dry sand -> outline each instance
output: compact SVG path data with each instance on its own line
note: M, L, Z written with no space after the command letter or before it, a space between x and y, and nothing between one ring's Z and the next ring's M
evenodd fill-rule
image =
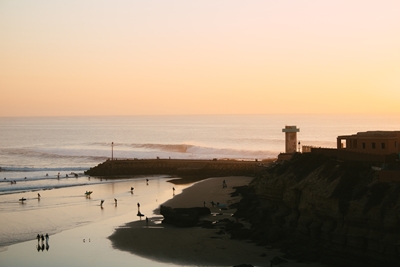
M270 266L270 260L282 254L277 250L268 249L246 241L231 240L229 234L217 234L218 229L206 229L198 227L180 228L159 224L161 215L149 219L148 226L145 220L129 223L118 229L110 238L115 248L127 251L141 256L159 261L185 265L206 266L231 266L241 264L251 264L255 266ZM204 200L213 213L223 213L210 215L204 218L210 220L219 220L230 217L236 210L230 209L221 211L216 207L211 207L210 201L228 205L239 201L240 197L231 197L230 193L234 192L233 187L248 184L252 178L246 177L224 177L220 178L211 178L201 181L186 189L180 194L163 204L172 207L194 207L203 206ZM309 264L301 264L293 262L287 262L277 266L312 266ZM224 189L221 184L225 179L228 187Z

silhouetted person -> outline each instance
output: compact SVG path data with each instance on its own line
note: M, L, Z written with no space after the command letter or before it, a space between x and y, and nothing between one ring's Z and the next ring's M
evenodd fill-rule
M44 238L45 239L42 233L41 237L41 241L44 242Z
M47 232L45 236L46 240L46 244L48 242L49 238L49 236Z
M38 192L38 195L37 193L39 199L41 196Z
M204 200L203 204L205 208L206 206L206 202Z
M149 223L147 216L146 218L146 225L148 225L148 221Z
M104 202L104 200L101 200L100 204L101 208Z
M41 235L37 234L37 239L39 243L40 240L40 236Z
M215 205L215 204L212 200L211 203L212 207L216 206Z
M115 206L117 206L117 200L118 199L114 198Z
M46 251L50 250L49 249L49 245L50 244L46 243Z
M140 214L140 203L138 201L137 205L138 209L138 214Z

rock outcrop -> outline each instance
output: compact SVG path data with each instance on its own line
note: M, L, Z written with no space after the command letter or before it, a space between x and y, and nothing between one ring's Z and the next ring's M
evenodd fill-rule
M180 208L173 208L161 205L160 208L160 213L164 218L163 223L170 224L179 227L191 227L197 225L201 216L209 215L211 212L209 208L205 207Z
M237 205L238 210L235 216L247 219L253 225L247 236L262 245L279 246L286 253L285 258L294 258L300 261L318 261L341 266L400 266L400 183L379 183L376 171L372 170L370 165L353 162L345 162L322 156L310 154L297 154L288 162L277 163L264 171L256 178L252 182L249 187L241 189L242 199Z

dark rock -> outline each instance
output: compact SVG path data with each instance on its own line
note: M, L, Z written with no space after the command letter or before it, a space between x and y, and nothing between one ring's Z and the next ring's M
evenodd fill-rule
M165 206L160 206L160 214L164 216L163 223L170 224L179 227L191 227L197 225L200 217L206 215L211 214L210 208L204 207L182 208L173 208Z

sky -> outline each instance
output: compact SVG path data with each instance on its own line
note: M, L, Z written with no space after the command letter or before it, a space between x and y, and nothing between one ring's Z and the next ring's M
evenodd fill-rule
M331 1L309 0L264 0L260 1L216 0L131 0L127 1L77 0L62 1L52 0L0 0L0 117L29 116L72 116L212 114L400 114L400 1L340 0Z

